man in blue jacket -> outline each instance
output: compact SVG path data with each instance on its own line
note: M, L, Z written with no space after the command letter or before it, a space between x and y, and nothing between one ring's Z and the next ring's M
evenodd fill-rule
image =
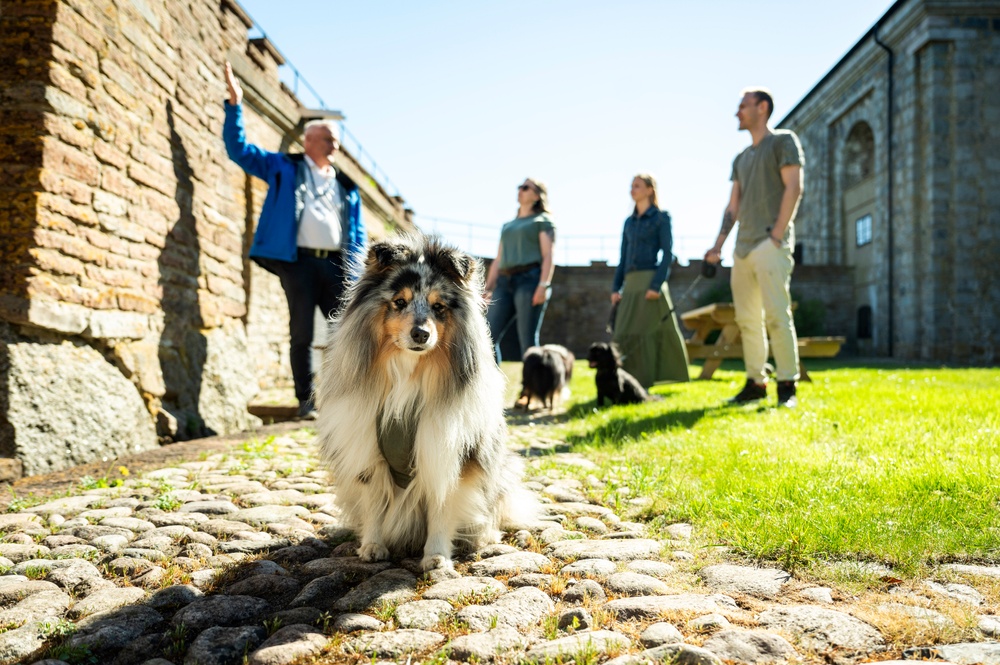
M249 254L261 267L278 276L288 303L290 323L290 359L300 417L315 418L311 357L315 308L327 317L339 307L346 279L363 257L366 235L361 216L360 198L356 185L336 170L331 163L339 146L339 129L336 123L324 121L306 123L303 141L304 152L300 154L269 152L247 141L242 118L242 88L227 61L225 72L229 98L225 106L223 137L229 157L248 174L266 181L269 186Z

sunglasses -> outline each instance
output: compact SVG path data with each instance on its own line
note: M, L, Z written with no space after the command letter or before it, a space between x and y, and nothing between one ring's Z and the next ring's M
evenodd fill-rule
M520 191L535 191L534 189L531 185L523 184L518 187L519 192Z

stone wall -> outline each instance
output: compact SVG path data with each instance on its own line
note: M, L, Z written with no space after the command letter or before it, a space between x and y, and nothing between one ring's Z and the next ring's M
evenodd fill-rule
M805 195L798 217L807 262L846 264L846 244L854 241L844 213L845 189L850 185L848 136L862 122L872 128L874 143L873 286L870 296L875 328L872 351L880 355L889 354L889 312L893 317L892 354L897 357L974 364L996 364L1000 357L995 331L1000 324L1000 301L990 291L1000 277L996 256L1000 255L1000 166L1000 145L1000 1L982 0L946 3L913 0L895 5L876 27L878 38L893 51L892 137L888 125L888 56L869 33L780 124L799 133L807 158ZM892 244L888 234L890 178L892 182ZM889 165L890 139L893 155L891 172Z
M547 310L540 335L540 342L564 344L580 358L585 357L591 343L611 339L606 329L610 311L610 291L615 269L603 262L596 262L589 266L557 267L553 282L553 297ZM851 310L845 306L851 289L851 272L839 266L808 266L796 266L792 278L792 291L800 301L816 300L822 303L824 326L821 334L846 336L853 319ZM676 311L682 313L698 306L707 299L713 301L730 298L720 294L728 289L730 268L720 268L715 278L697 280L701 270L701 261L693 261L687 266L673 265L668 283Z
M4 38L0 53L0 191L0 324L4 325L0 359L0 454L22 458L41 438L80 452L24 465L28 474L122 451L91 439L91 444L73 444L67 433L84 421L114 437L123 450L154 445L157 437L179 439L243 429L254 423L245 406L257 390L287 378L287 310L277 280L248 261L245 255L266 187L229 162L221 140L224 95L223 62L230 60L245 86L248 135L267 149L295 148L301 128L301 104L278 80L279 53L264 40L248 40L249 19L233 0L21 0L4 4L0 24ZM404 221L402 200L388 197L349 154L341 154L337 165L360 184L366 219L375 238ZM134 419L135 404L142 406L143 418ZM31 376L50 377L33 387Z

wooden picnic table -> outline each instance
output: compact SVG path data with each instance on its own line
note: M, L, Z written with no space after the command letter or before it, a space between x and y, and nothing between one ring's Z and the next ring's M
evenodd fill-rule
M680 317L684 326L695 333L686 342L689 359L701 359L705 361L699 379L705 380L710 379L723 360L729 358L743 358L739 327L735 321L735 306L731 303L714 303L685 312ZM831 357L836 356L845 340L845 337L798 337L800 379L807 381L811 381L802 359L806 357ZM706 344L706 338L715 331L721 331L714 344Z

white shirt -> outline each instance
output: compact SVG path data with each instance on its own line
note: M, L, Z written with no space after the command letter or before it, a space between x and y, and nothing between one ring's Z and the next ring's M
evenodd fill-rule
M329 250L340 250L342 238L341 216L343 209L343 200L340 188L336 180L336 173L332 165L320 168L310 157L304 156L307 165L306 178L306 190L303 210L300 218L297 237L297 246L314 249Z

